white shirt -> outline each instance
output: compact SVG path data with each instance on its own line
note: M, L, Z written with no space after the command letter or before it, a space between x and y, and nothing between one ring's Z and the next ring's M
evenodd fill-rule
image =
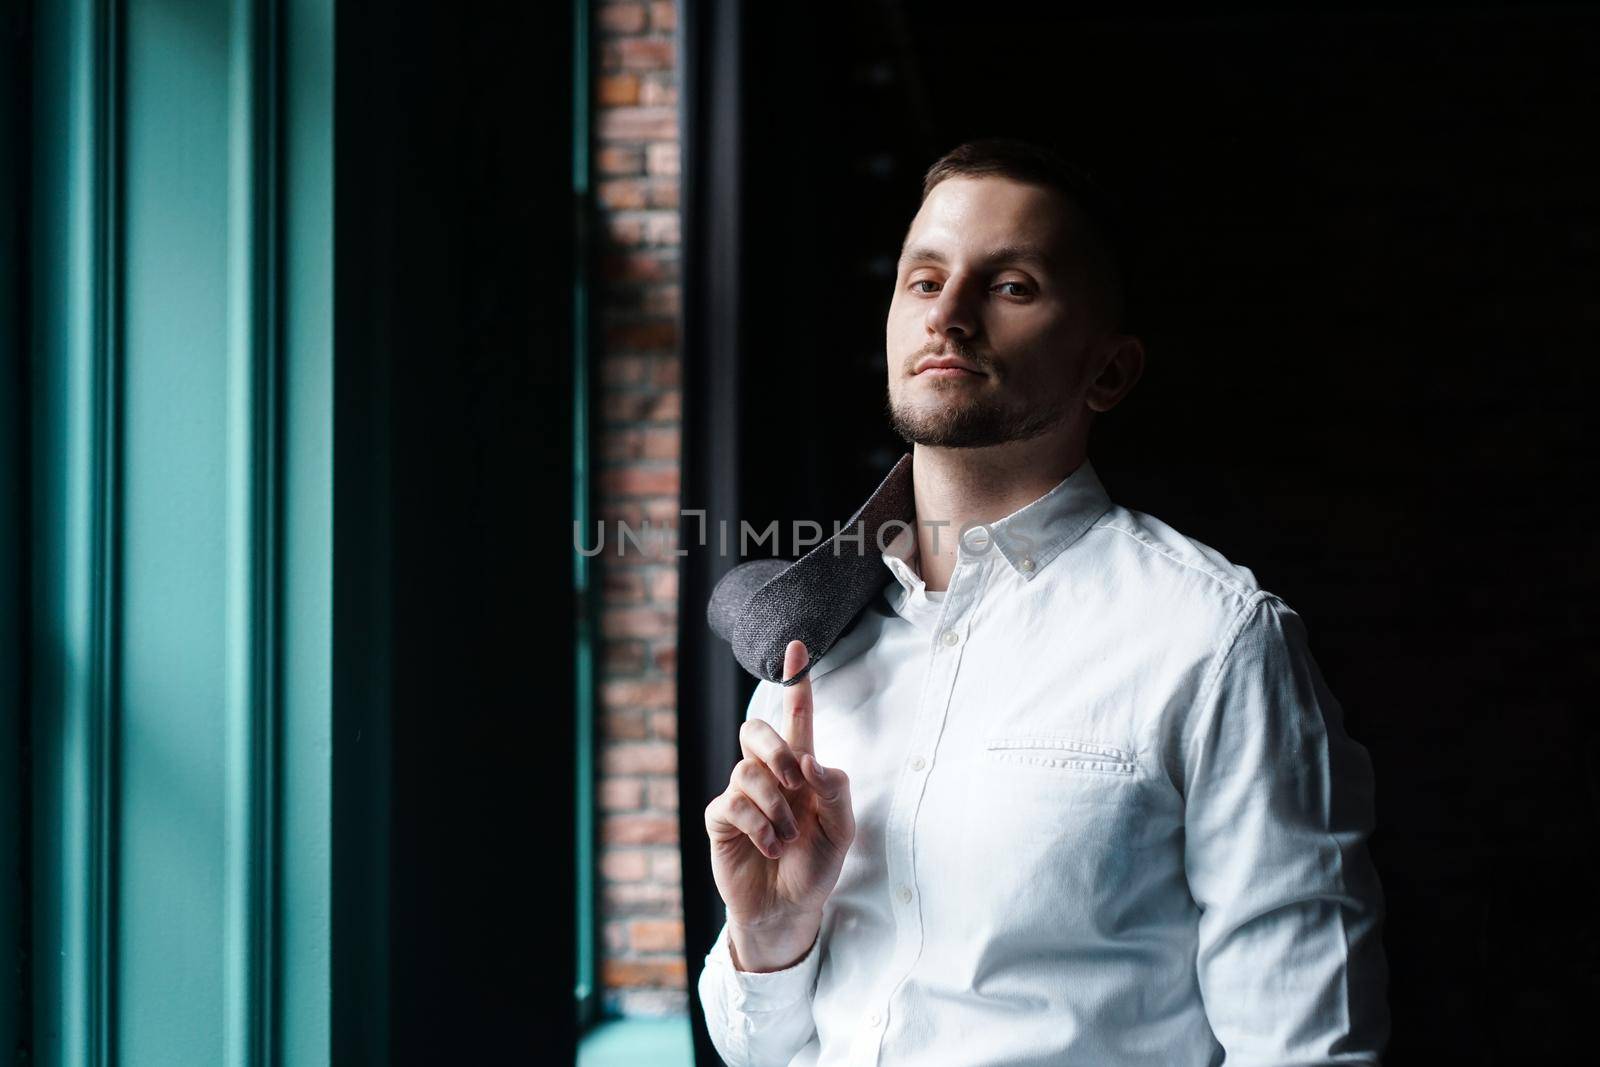
M1302 620L1244 569L1150 516L1112 504L1088 462L1042 497L963 541L946 595L929 597L916 570L912 530L887 546L885 592L812 670L816 755L850 775L857 832L809 953L786 971L750 974L733 969L724 924L697 983L713 1042L731 1067L1090 1065L1250 1065L1375 1064L1387 1038L1386 967L1379 937L1383 898L1365 846L1372 824L1373 780L1367 753L1343 733L1341 711L1309 654ZM761 681L746 713L782 729L781 686Z

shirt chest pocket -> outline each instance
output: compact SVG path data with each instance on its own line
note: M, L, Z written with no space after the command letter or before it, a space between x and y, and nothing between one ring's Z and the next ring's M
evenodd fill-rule
M1000 737L988 737L983 740L985 758L988 763L1019 767L1034 767L1058 772L1065 775L1084 774L1131 777L1137 768L1134 754L1127 750L1096 742L1089 742L1053 735L1017 735Z
M1075 847L1102 847L1118 851L1127 840L1131 810L1141 803L1137 756L1128 748L1051 733L1008 733L985 736L972 754L972 771L964 791L969 817L978 831L999 832L1015 841L1073 842Z
M1048 732L1003 731L979 737L966 748L967 771L953 795L951 815L958 830L952 855L942 857L942 871L958 870L969 900L987 902L1007 923L1034 930L1090 924L1100 904L1128 891L1146 849L1150 822L1146 817L1144 781L1132 748Z

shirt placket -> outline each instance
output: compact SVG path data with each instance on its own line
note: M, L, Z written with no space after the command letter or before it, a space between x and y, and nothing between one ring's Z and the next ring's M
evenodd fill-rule
M851 1064L875 1065L880 1061L883 1038L895 1020L895 995L909 976L923 948L924 919L914 865L914 832L968 638L970 623L993 565L991 558L962 555L953 571L944 606L930 640L926 674L909 733L909 741L898 773L885 831L888 904L894 923L894 947L881 984L863 1006L860 1027L850 1058Z

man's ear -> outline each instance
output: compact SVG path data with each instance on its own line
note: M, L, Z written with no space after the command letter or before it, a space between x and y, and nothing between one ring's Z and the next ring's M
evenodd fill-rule
M1104 355L1100 370L1091 383L1087 392L1086 401L1089 407L1096 412L1106 412L1116 406L1135 386L1143 373L1145 359L1144 346L1137 337L1118 333L1109 336L1102 342Z

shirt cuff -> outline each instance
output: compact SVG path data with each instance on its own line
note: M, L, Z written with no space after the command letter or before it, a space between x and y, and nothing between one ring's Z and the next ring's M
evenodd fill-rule
M720 967L724 974L731 977L729 988L735 1008L745 1013L776 1011L810 999L813 993L820 965L821 930L817 935L805 956L788 968L771 972L750 972L738 970L733 963L729 939L729 931L726 922L707 956L707 965Z

